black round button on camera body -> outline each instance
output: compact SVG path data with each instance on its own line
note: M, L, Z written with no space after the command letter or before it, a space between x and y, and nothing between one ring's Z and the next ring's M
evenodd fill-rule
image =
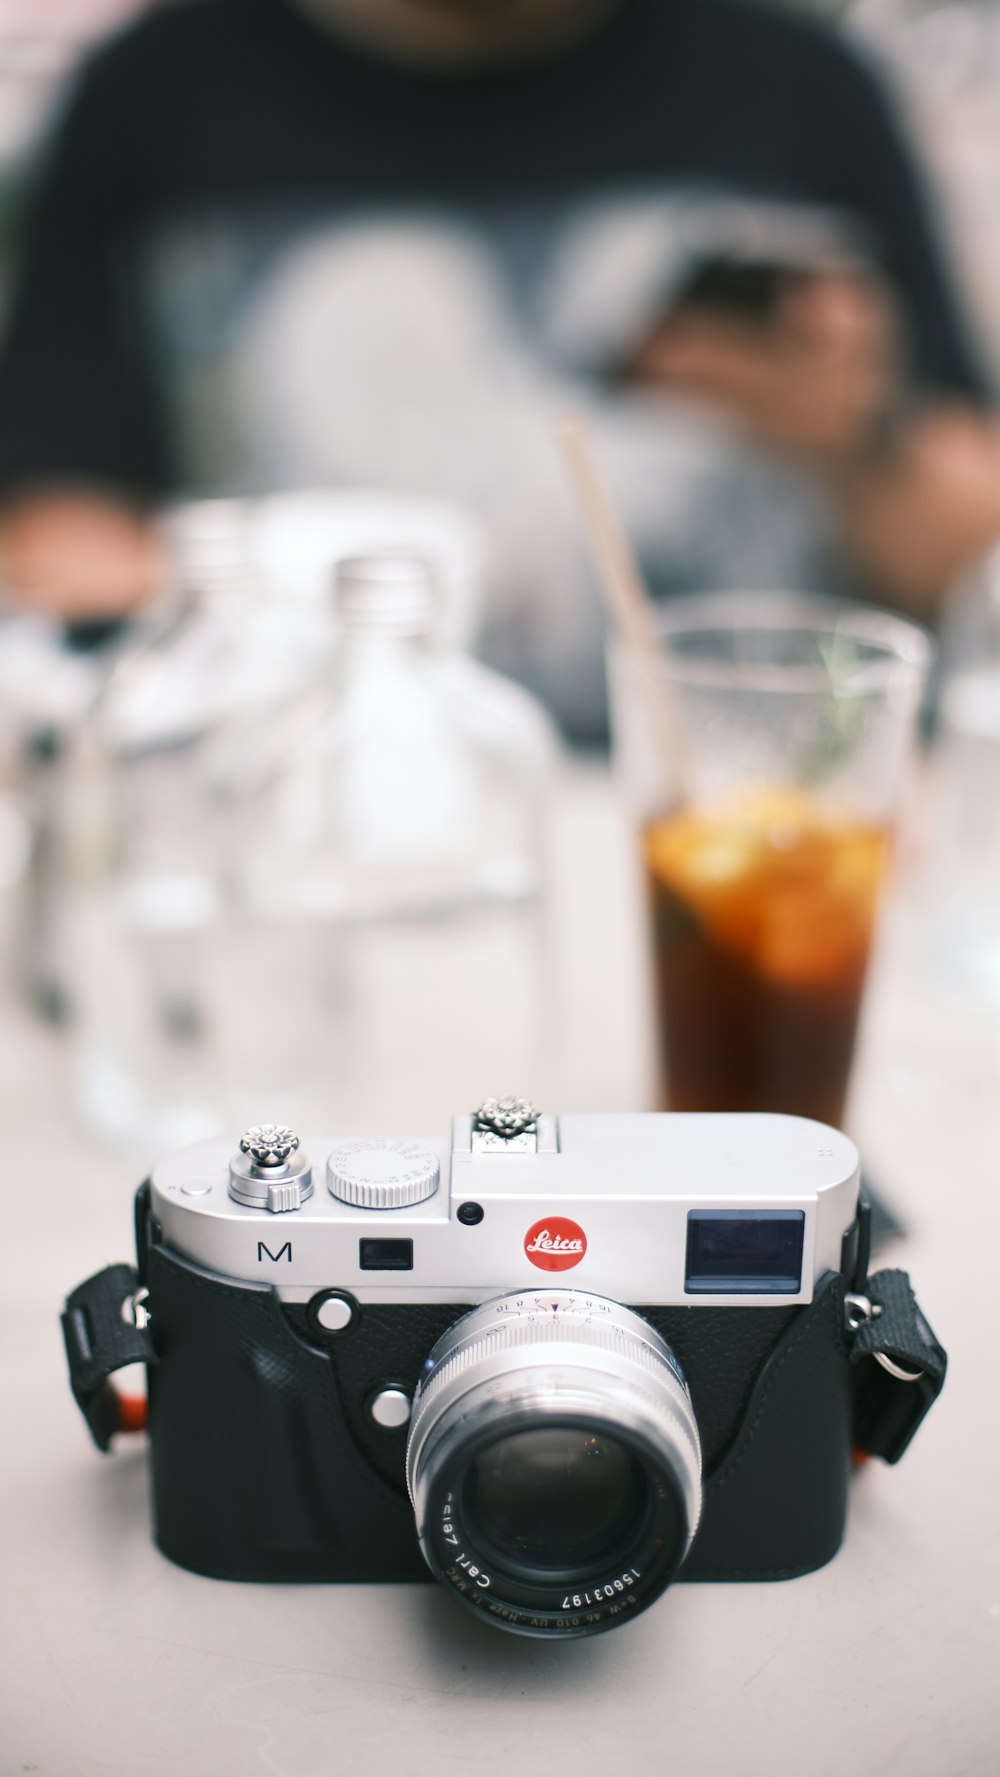
M459 1222L467 1226L476 1226L484 1220L485 1211L481 1205L472 1201L461 1203L456 1213Z

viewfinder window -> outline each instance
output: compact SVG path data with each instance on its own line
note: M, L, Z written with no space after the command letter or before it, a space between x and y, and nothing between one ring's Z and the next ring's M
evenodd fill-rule
M804 1210L705 1210L688 1212L685 1293L713 1294L798 1294L801 1284L805 1215Z
M367 1238L359 1241L359 1264L363 1271L409 1271L413 1269L413 1239L391 1238Z

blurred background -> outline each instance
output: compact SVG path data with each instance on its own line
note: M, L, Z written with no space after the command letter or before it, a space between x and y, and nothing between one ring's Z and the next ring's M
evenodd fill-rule
M433 0L325 0L139 6L126 0L0 0L0 870L7 1006L13 1045L33 1057L11 1080L75 1110L95 1137L138 1154L259 1116L264 1096L283 1117L414 1128L505 1085L629 1106L656 1101L643 918L624 798L607 772L606 613L552 425L568 406L583 412L606 488L655 604L688 592L787 590L891 607L931 628L942 650L924 728L935 733L899 848L925 965L943 992L995 1018L1000 995L1000 586L1000 449L993 408L1000 352L1000 6L992 0L791 0L783 7L730 6L713 67L692 6L678 7L689 66L653 128L623 85L607 116L576 18L612 34L655 7L561 2L503 8ZM360 149L331 175L332 221L314 118L357 102ZM306 122L275 131L268 107L294 63ZM502 124L506 80L527 94L516 131Z
M950 241L957 254L978 325L996 363L1000 358L1000 214L995 175L1000 139L1000 7L992 0L785 0L788 7L843 18L874 49L896 82L925 160L932 171ZM106 32L148 8L139 0L5 0L0 8L0 154L2 158L3 240L8 267L20 189L63 87L82 55Z

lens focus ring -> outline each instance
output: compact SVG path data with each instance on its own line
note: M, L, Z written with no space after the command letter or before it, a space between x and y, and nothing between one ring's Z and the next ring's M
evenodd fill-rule
M662 1379L664 1368L684 1388L683 1379L666 1347L663 1355L647 1342L647 1335L660 1342L653 1329L640 1322L645 1332L640 1336L613 1318L569 1320L573 1310L533 1319L511 1313L509 1320L499 1320L478 1338L470 1335L470 1342L457 1345L451 1352L439 1359L420 1387L421 1409L427 1408L435 1397L479 1363L502 1359L506 1354L544 1353L545 1361L553 1361L554 1354L548 1348L555 1343L564 1349L568 1344L623 1356L630 1365L636 1365L652 1377ZM472 1320L471 1314L462 1325Z

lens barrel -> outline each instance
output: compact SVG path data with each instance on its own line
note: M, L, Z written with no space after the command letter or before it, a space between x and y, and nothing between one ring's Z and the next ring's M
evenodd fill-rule
M463 1603L501 1626L526 1635L562 1637L598 1632L630 1619L656 1599L676 1575L696 1530L701 1504L701 1449L689 1394L677 1361L653 1327L614 1301L561 1290L537 1290L495 1298L466 1314L434 1347L415 1400L407 1453L407 1478L423 1553L433 1574L453 1588Z

